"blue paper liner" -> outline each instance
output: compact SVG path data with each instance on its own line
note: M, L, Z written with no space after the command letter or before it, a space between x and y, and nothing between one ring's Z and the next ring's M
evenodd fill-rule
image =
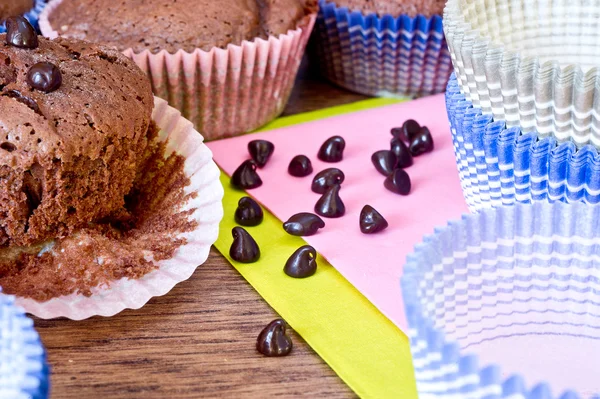
M0 294L0 398L15 398L44 399L49 397L49 369L46 359L46 353L38 335L33 326L33 321L27 317L22 309L14 305L14 297Z
M422 15L411 17L404 15L397 18L387 15L380 17L376 14L365 15L357 11L350 12L346 7L339 7L325 0L319 0L320 8L316 25L316 42L322 74L335 84L353 91L372 96L421 96L444 92L452 67L451 59L444 36L441 16L426 17Z
M32 25L39 33L39 27L38 22L40 13L41 13L46 5L46 0L34 0L34 7L29 11L23 15ZM5 23L1 23L0 26L0 33L6 33Z
M470 398L474 399L511 398L597 398L600 391L600 381L597 377L600 347L600 228L600 208L583 204L537 202L484 210L479 213L467 215L440 228L415 247L415 252L408 256L401 283L407 318L419 398Z
M461 94L456 78L452 74L446 92L446 105L451 128L457 164L464 195L471 210L476 211L486 207L512 204L516 202L528 203L542 201L584 202L590 204L600 204L600 156L598 150L590 144L578 149L572 142L558 143L554 137L541 138L534 132L524 133L517 127L507 128L504 121L494 121L492 115L485 115Z

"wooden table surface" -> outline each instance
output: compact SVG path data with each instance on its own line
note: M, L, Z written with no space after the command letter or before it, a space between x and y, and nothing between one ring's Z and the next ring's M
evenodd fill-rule
M48 321L36 319L35 324L47 349L51 370L52 398L144 398L249 397L296 396L342 398L355 396L349 389L297 334L293 333L294 350L290 356L282 358L264 358L255 351L256 337L264 326L278 315L214 248L207 262L199 268L190 279L178 285L166 296L154 298L140 310L127 310L111 318L96 317L78 322L63 319ZM288 115L360 100L364 97L337 88L321 80L305 63L301 70L296 87L285 113Z

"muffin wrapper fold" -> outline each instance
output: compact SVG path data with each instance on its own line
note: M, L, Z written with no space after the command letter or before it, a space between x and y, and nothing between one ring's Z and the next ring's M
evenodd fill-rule
M193 122L198 130L207 140L211 140L238 135L258 128L279 116L287 104L316 16L312 14L307 16L299 23L297 28L277 37L271 36L266 40L258 38L251 42L246 40L240 45L228 45L226 49L214 48L209 51L197 49L190 53L180 50L173 54L163 50L155 54L147 50L138 53L131 49L124 50L124 54L133 59L141 69L149 75L155 95L168 101L170 105L181 111L184 117ZM48 17L63 0L55 0L49 4L40 17L40 28L44 36L55 39L59 34L49 23Z
M31 24L37 31L39 28L38 22L40 15L45 8L46 4L44 0L34 0L34 7L23 15ZM4 21L0 26L0 33L6 33L6 27Z
M155 97L155 106L153 112L153 120L161 130L158 138L161 142L168 140L165 157L174 152L186 158L183 171L190 180L190 184L185 188L186 194L196 193L195 199L190 198L178 212L194 209L188 220L197 222L197 227L192 231L180 234L176 237L186 239L186 244L178 248L171 259L157 262L158 269L138 279L123 279L111 282L108 286L100 286L92 289L92 295L88 297L81 294L73 294L52 299L45 302L38 302L31 299L17 297L17 303L29 313L44 319L63 317L75 320L85 319L96 315L105 316L112 316L128 308L139 309L153 297L165 295L177 284L189 278L198 266L204 263L208 256L211 246L217 240L219 224L223 216L222 200L224 193L223 188L219 180L220 171L212 159L212 153L204 143L202 137L194 128L192 123L182 117L179 111L169 106L166 101Z
M541 399L598 398L600 387L597 378L597 368L582 359L600 350L600 260L598 256L600 207L591 207L584 204L548 203L539 202L485 210L477 214L471 214L438 229L415 248L415 252L408 256L401 283L408 321L410 344L420 398L482 398Z
M316 44L322 74L333 83L350 90L372 96L424 96L444 91L452 66L442 27L442 16L426 17L422 15L414 17L403 15L397 18L387 15L380 17L376 14L364 15L357 11L352 12L325 0L319 0L320 10L317 17Z
M449 83L446 95L446 103L451 129L458 169L464 195L471 210L475 211L487 207L512 204L516 202L552 201L575 202L581 201L590 204L600 204L600 156L597 149L590 144L578 149L572 142L559 143L554 137L543 137L533 132L525 133L518 127L507 128L505 121L495 121L491 115L486 115L466 99L453 75Z
M15 298L0 293L0 366L0 398L19 398L46 399L49 395L49 368L46 358L46 353L39 336L35 330L31 319L26 316L23 309L14 305Z
M444 28L461 92L476 107L498 120L505 120L508 127L519 127L524 132L537 132L541 138L554 137L559 142L571 141L579 148L591 143L600 149L600 73L597 43L600 39L600 4L583 0L565 1L531 0L522 1L496 0L483 7L482 1L449 0L444 13ZM567 57L569 64L558 62Z

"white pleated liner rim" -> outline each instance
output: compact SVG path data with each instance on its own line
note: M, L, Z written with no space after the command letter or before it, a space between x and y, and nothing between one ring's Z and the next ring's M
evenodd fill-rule
M159 141L168 141L165 157L175 152L186 158L183 171L190 180L190 184L185 189L186 195L193 192L197 194L195 198L189 200L179 211L195 209L188 220L197 222L196 230L178 235L188 242L177 249L172 259L157 262L158 268L139 279L123 279L113 282L107 287L95 287L90 298L80 294L73 294L52 299L46 302L38 302L31 299L17 297L16 303L29 313L43 319L65 317L74 320L80 320L95 316L112 316L126 309L138 309L145 305L152 297L165 295L177 284L190 278L198 266L206 261L211 247L218 237L219 224L223 216L222 200L224 191L219 179L221 173L212 158L212 153L204 143L203 138L194 128L192 123L182 117L179 111L169 106L166 101L156 97L152 118L160 129Z

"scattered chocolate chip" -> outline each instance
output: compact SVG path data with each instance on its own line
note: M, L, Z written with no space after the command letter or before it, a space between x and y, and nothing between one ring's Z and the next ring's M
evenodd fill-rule
M410 167L413 163L413 158L411 153L409 149L405 143L399 139L395 138L391 140L391 151L395 154L397 161L396 168L405 168Z
M342 217L345 213L345 206L339 195L339 192L341 188L340 184L335 184L328 189L317 202L315 206L315 212L319 215L325 217L331 218L335 218Z
M62 85L62 76L58 67L52 63L46 62L40 62L33 65L30 69L27 75L27 81L30 87L48 93L56 90Z
M261 207L256 201L249 197L243 197L238 201L238 206L235 212L235 221L239 224L243 226L256 226L260 224L263 220L264 215Z
M421 128L420 124L416 121L411 119L405 121L402 127L403 135L402 139L406 142L410 142L414 136L420 132Z
M328 168L316 174L314 178L311 186L311 190L316 193L322 194L326 192L328 188L329 188L335 184L341 184L345 180L345 176L343 172L339 169L335 168Z
M362 233L367 234L373 234L382 231L388 227L388 223L385 219L379 212L369 205L365 205L361 211L360 216L360 228Z
M296 236L309 236L313 235L317 233L318 229L325 227L324 221L318 216L314 214L310 213L299 213L290 217L283 225L284 230L289 234Z
M266 140L253 140L248 143L248 150L252 158L256 163L259 168L261 168L265 166L269 160L275 149L274 144Z
M234 227L232 230L233 242L230 249L230 257L236 261L242 263L255 263L260 257L260 250L257 243L249 233L243 227Z
M6 33L5 42L8 44L16 47L33 49L38 47L39 44L37 34L35 30L28 20L21 16L14 17L10 17L6 19Z
M398 139L404 141L408 142L408 138L405 135L405 133L403 127L394 127L396 128L392 128L390 132L393 137Z
M257 343L256 347L258 352L269 357L273 357L286 356L292 351L293 345L291 338L286 333L286 324L284 320L280 319L276 319L270 323L262 330L257 339Z
M395 193L403 195L409 195L411 188L411 183L409 175L405 171L401 169L396 169L393 173L386 178L384 185L387 189Z
M303 155L298 155L293 158L290 163L288 169L289 174L296 177L304 177L310 175L313 171L312 164L310 160L307 156Z
M341 161L343 158L343 154L346 144L344 139L340 136L333 136L324 142L321 147L318 153L318 158L322 161L332 163Z
M313 247L306 245L301 247L293 253L285 264L284 271L288 276L296 278L304 278L309 277L315 274L317 267L316 259L317 255L316 251Z
M239 166L233 174L231 178L231 184L235 187L242 189L251 189L259 187L262 185L262 181L260 177L256 172L257 164L252 160L246 160Z
M422 127L419 133L411 137L410 146L410 150L413 156L417 156L433 151L434 145L433 139L429 130L427 127Z
M372 154L371 160L377 171L386 176L392 173L396 167L397 163L397 159L395 155L392 151L388 150L381 150Z

